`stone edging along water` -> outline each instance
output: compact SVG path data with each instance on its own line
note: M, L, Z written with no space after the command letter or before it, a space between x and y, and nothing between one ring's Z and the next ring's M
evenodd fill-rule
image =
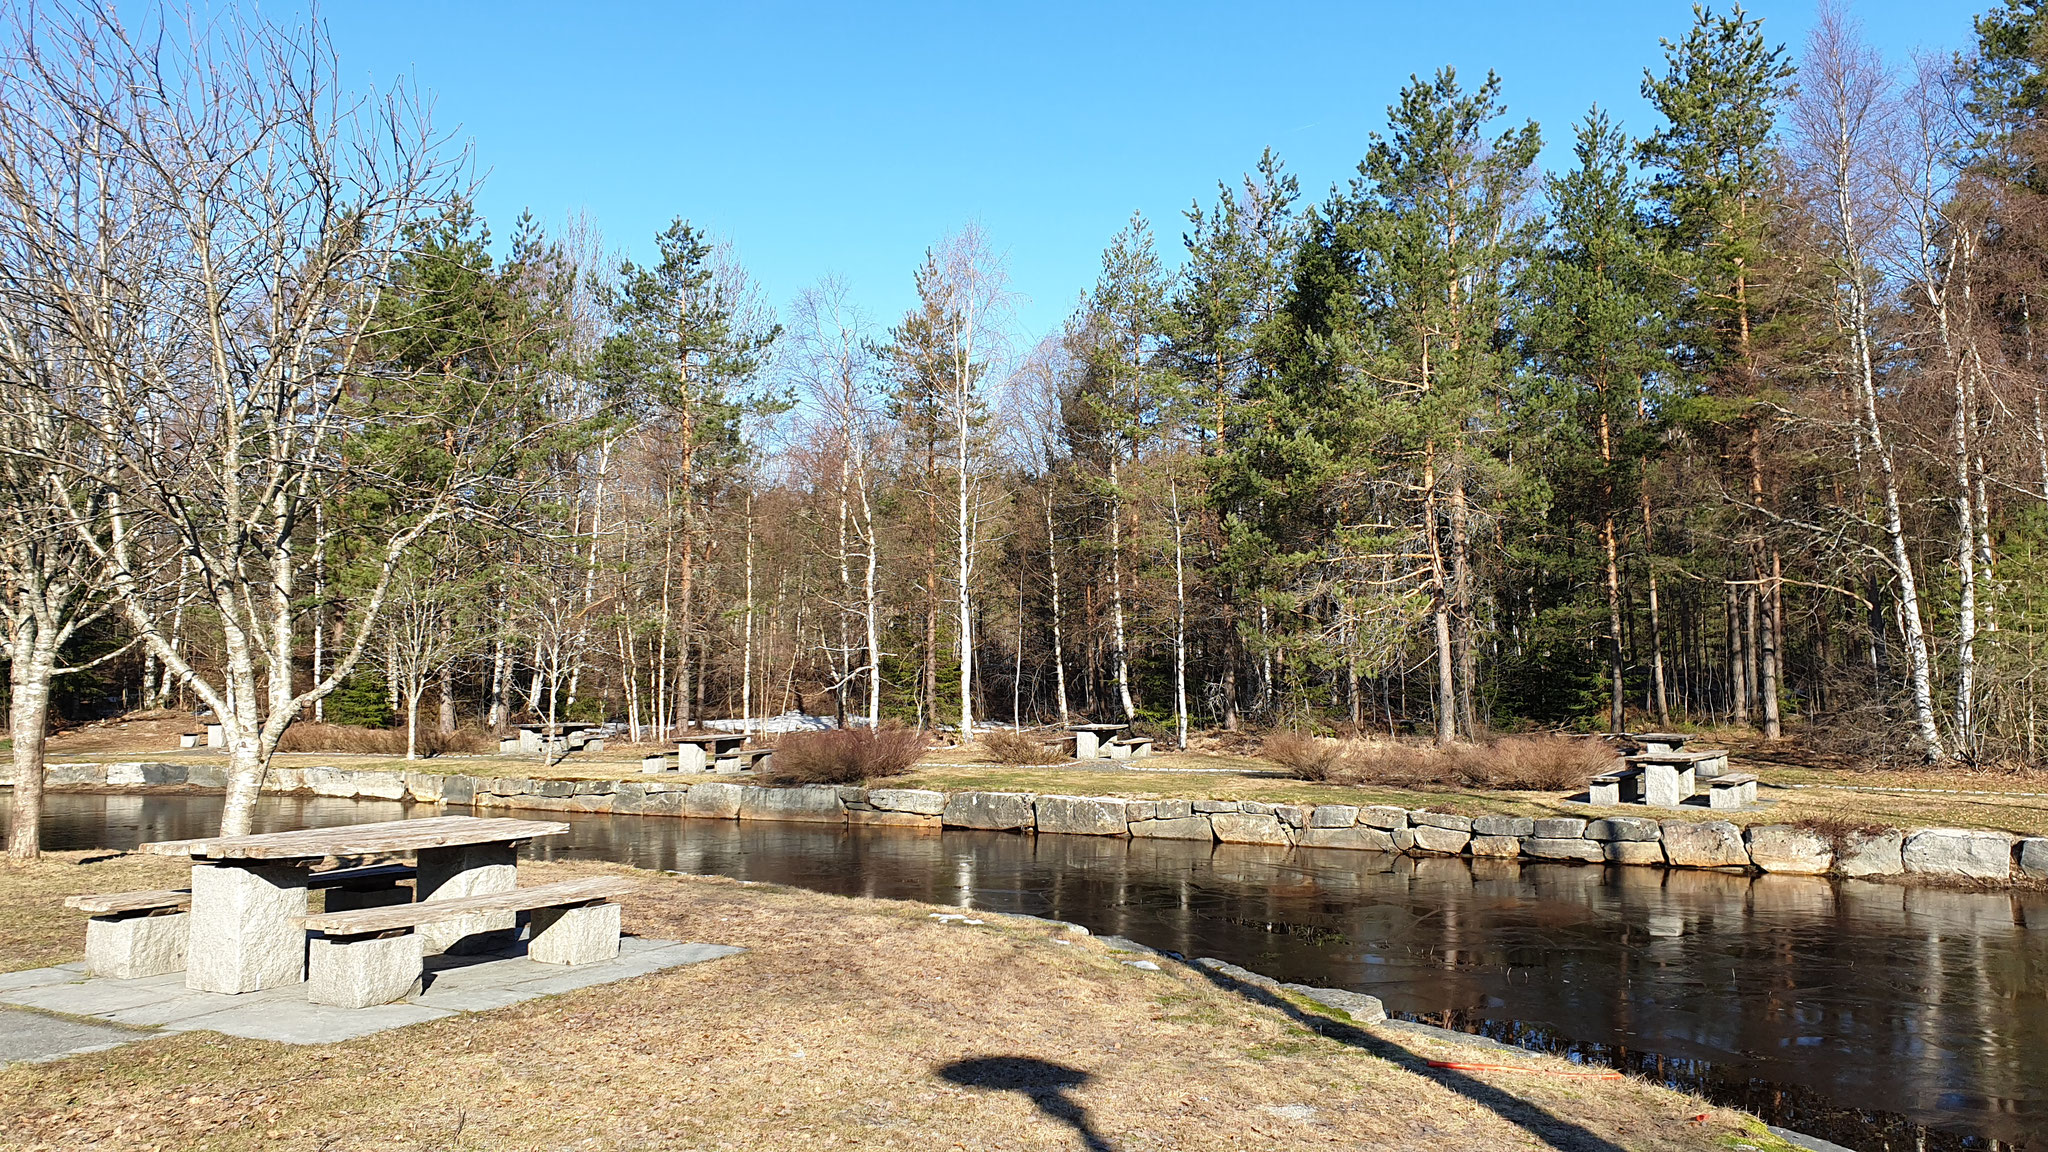
M590 780L537 779L323 768L271 769L264 791L352 799L383 799L492 808L716 819L769 820L933 829L952 828L1360 850L1395 853L1865 877L1903 876L1996 883L2048 881L2048 837L2019 837L1996 831L1933 828L1848 835L1841 840L1790 824L1742 827L1728 821L1612 816L1602 818L1465 816L1387 806L1295 805L1229 800L1142 800L1041 794L818 785L771 788L703 775ZM226 786L224 766L128 762L49 765L49 787Z

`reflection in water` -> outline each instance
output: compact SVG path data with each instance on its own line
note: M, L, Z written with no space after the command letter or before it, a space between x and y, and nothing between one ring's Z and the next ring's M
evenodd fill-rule
M852 895L909 899L1066 919L1190 956L1216 956L1286 981L1343 987L1381 996L1391 1011L1636 1070L1862 1151L1981 1147L1984 1139L2048 1142L2048 894L1966 893L1852 881L1381 855L1160 841L570 815L571 835L532 847L537 856L602 858L654 869L717 874ZM216 797L51 795L45 842L51 848L120 847L211 832L219 812ZM408 810L399 803L266 797L258 813L261 830L398 818Z

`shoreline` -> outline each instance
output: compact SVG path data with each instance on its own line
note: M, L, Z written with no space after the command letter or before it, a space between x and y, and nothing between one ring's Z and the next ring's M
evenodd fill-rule
M1645 816L1601 807L1582 817L1466 816L1415 808L1203 799L1144 800L1040 793L824 785L764 786L723 774L655 774L623 779L556 779L315 767L272 769L262 791L272 794L436 804L476 808L707 819L764 820L937 830L945 828L1367 851L1406 855L1633 866L2014 887L2048 883L2048 839L1980 829L1918 828L1835 835L1794 824L1739 825L1720 819L1688 819L1677 810L1645 809ZM127 793L215 791L225 788L225 768L169 762L51 763L45 785L50 792Z

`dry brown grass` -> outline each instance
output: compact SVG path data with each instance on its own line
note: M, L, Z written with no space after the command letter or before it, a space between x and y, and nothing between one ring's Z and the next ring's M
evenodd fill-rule
M1062 763L1071 759L1071 755L1056 744L1057 735L1043 731L1035 732L1000 730L991 730L981 737L981 745L993 761L1009 766L1046 765Z
M879 730L856 728L790 733L779 737L770 765L770 779L779 783L804 784L850 784L907 773L925 752L929 742L926 733L912 729L885 727Z
M1261 753L1301 779L1328 783L1406 788L1465 787L1505 791L1552 791L1576 789L1613 762L1614 753L1598 740L1551 734L1501 737L1483 745L1461 745L1446 749L1374 739L1329 739L1282 731L1266 738Z
M299 722L286 729L277 751L291 753L314 753L327 752L374 755L403 756L407 749L407 734L404 728L381 729L305 722ZM473 754L498 751L498 737L480 728L463 729L451 734L423 724L416 735L420 755L451 753Z
M1532 1068L1570 1067L1536 1055L1507 1055L1392 1029L1361 1036L1335 1017L1295 1015L1235 995L1181 964L1140 972L1087 938L1066 940L1049 926L985 915L985 925L938 924L927 906L652 875L601 864L521 865L535 882L606 871L631 875L644 886L624 901L626 930L653 937L731 942L750 949L737 957L331 1045L296 1047L196 1033L166 1035L113 1051L0 1070L0 1146L18 1150L204 1148L218 1152L412 1152L417 1149L787 1149L800 1147L1047 1150L1083 1147L1071 1110L1106 1147L1214 1152L1301 1147L1362 1149L1607 1147L1702 1152L1738 1138L1761 1149L1784 1149L1739 1115L1636 1080L1597 1083L1535 1074L1432 1072L1426 1059L1477 1059ZM1059 1096L984 1089L944 1072L964 1061L1041 1061L1039 1081L1080 1082Z
M161 857L101 852L45 852L40 862L22 866L0 856L0 941L0 972L35 968L77 959L83 952L85 916L62 906L65 896L183 887L189 882L190 863Z

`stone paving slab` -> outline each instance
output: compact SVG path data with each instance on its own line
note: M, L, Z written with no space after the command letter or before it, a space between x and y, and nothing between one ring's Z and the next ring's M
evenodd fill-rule
M303 984L238 995L189 991L182 972L134 980L90 979L78 963L0 976L0 1063L51 1058L111 1047L161 1032L214 1031L239 1037L299 1044L333 1043L464 1012L484 1011L540 997L608 983L736 954L738 947L626 937L616 960L569 968L526 960L523 941L511 954L494 957L439 957L429 960L425 990L403 1002L350 1010L308 1002Z
M22 1061L37 1062L107 1049L142 1038L146 1033L106 1024L60 1017L18 1008L0 1008L0 1064Z

